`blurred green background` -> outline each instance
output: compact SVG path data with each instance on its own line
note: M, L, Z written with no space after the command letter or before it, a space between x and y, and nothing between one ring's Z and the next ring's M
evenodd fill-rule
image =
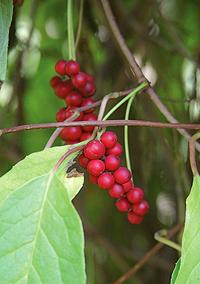
M155 244L154 233L163 228L169 228L184 221L185 199L190 189L192 179L188 161L187 143L176 130L136 127L131 127L130 132L130 152L135 183L144 189L151 208L143 223L137 226L130 225L123 214L118 213L112 200L105 193L89 183L86 176L84 188L76 198L75 204L83 221L86 241L86 258L88 283L94 284L110 283L118 278L139 260ZM142 67L145 74L155 88L162 101L180 122L199 122L200 114L200 74L199 70L200 58L200 16L199 1L179 0L143 0L111 1L112 9L126 42ZM67 1L53 1L25 0L23 5L14 9L14 15L10 32L7 79L0 92L0 126L5 127L22 124L49 122L55 121L55 112L64 105L62 101L55 97L49 83L50 78L55 74L54 69L55 62L61 58L67 59ZM96 77L97 87L96 99L100 99L109 92L123 90L133 87L136 83L132 79L128 65L124 60L108 27L100 1L85 0L81 36L77 52L77 58L83 69ZM36 130L6 135L0 138L0 174L2 175L26 155L43 149L53 130ZM138 272L125 283L169 283L170 275L179 254L170 248L165 247ZM166 121L145 93L135 98L130 119ZM74 0L74 22L77 29L80 2ZM125 108L122 108L112 116L117 119L123 119ZM123 127L111 128L116 131L123 144ZM112 108L115 102L110 102L108 108ZM55 144L60 146L62 142L58 139Z

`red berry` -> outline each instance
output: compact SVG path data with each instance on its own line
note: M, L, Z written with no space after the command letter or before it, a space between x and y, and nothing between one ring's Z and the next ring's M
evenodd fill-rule
M128 221L133 224L140 224L142 222L143 218L143 217L136 215L133 211L129 211L131 212L128 212Z
M55 76L51 78L50 83L51 87L54 88L61 82L62 82L61 78L59 76Z
M114 198L121 198L119 197L123 196L124 193L123 188L120 184L115 183L109 190L109 192L108 190L110 196Z
M92 160L93 159L98 159L102 157L103 155L104 157L105 152L105 148L103 144L98 140L93 140L89 142L88 142L84 149L84 155L88 158Z
M80 141L84 141L89 139L91 137L92 133L88 132L83 132L80 138Z
M87 80L87 81L94 82L95 80L95 78L91 75L87 73L85 73Z
M119 167L114 173L114 177L116 182L120 184L121 184L125 183L129 181L131 177L131 172L125 167Z
M90 175L89 176L89 181L94 184L98 184L98 177Z
M65 70L66 62L65 60L60 60L56 63L55 68L55 70L58 74L63 76L64 75L66 74Z
M80 66L78 62L73 60L69 60L71 61L67 61L65 66L65 70L66 74L71 76L72 75L77 75L75 74L79 73L80 69Z
M80 93L73 91L71 92L66 96L65 101L68 106L80 107L79 106L81 105L82 101L82 97Z
M59 122L63 122L66 118L66 114L65 116L66 110L66 108L61 108L61 110L60 108L56 114L56 121Z
M78 144L80 142L77 138L77 140L65 140L65 144L67 145L71 145Z
M79 139L82 133L81 127L76 126L72 126L70 127L66 127L61 131L60 135L61 139L65 140L74 141Z
M97 120L97 116L95 114L91 113L87 114L86 113L83 117L83 121L95 121ZM82 127L84 131L88 132L92 132L95 127L96 126L84 126Z
M66 115L66 119L72 116L76 110L76 107L68 107L66 110L65 117ZM83 117L83 113L81 111L80 115L73 121L81 121Z
M138 188L134 188L132 189L127 193L127 197L130 202L136 204L134 203L139 203L143 200L144 196L144 193L142 189Z
M72 77L72 83L77 89L81 88L85 85L87 81L87 77L85 73L81 72L79 72L79 73L73 76Z
M90 159L86 158L82 153L78 158L78 162L81 167L86 168L88 164L89 160Z
M87 171L90 172L88 173L94 176L98 176L103 173L105 169L105 165L103 161L96 159L98 160L92 160L88 163L87 167Z
M96 91L95 84L91 81L87 81L85 85L80 90L83 95L83 96L88 97L92 96L95 92Z
M105 159L105 166L108 171L114 171L119 168L120 164L120 159L116 156L112 155L108 155Z
M117 208L120 212L124 212L128 211L131 207L131 205L126 198L122 198L118 200L117 201L115 204Z
M124 189L124 192L127 192L133 188L133 183L130 179L129 181L123 184L122 185Z
M101 174L98 179L98 184L100 188L104 189L108 189L112 187L114 183L114 178L112 174L110 173L104 172L106 173Z
M133 208L133 212L138 215L140 216L144 216L148 211L149 209L149 205L147 201L143 200L142 202L134 205Z
M95 100L91 98L87 98L85 99L84 99L81 106L83 107L88 106L89 106L95 103ZM94 111L95 109L96 108L91 108L89 109L84 111L84 113L89 113Z
M72 86L70 81L68 79L67 81L63 81L58 84L57 85L55 89L55 95L62 99L66 99L65 98L72 90Z
M123 152L123 150L122 145L118 142L117 142L114 147L113 147L109 149L107 149L106 153L107 155L111 154L116 156L120 156Z
M107 131L103 133L100 138L101 142L105 145L106 148L110 148L109 149L114 147L117 142L117 136L114 132L110 131Z

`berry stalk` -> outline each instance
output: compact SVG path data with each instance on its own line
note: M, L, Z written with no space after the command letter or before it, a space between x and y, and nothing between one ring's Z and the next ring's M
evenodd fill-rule
M74 35L73 22L73 9L72 0L68 0L67 5L67 23L68 31L67 29L68 35L68 53L69 59L76 60L75 47Z

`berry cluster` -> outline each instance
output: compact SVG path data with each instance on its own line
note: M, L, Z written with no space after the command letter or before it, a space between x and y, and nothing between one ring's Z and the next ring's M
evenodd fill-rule
M59 76L54 76L50 81L50 85L54 90L56 96L65 101L67 107L64 107L59 110L56 115L56 121L61 122L72 116L77 107L81 107L88 106L94 103L95 101L92 97L96 90L94 79L91 75L80 71L80 66L78 62L71 60L67 61L63 60L59 60L55 66L55 70ZM60 136L67 144L75 144L88 139L91 135L94 128L94 126L78 126L74 127L66 127L61 131ZM79 117L74 120L77 121L93 121L97 120L97 116L93 113L95 108L92 108L80 113Z
M118 142L116 133L110 131L106 131L101 135L100 140L93 140L87 143L83 150L83 153L79 156L78 161L80 166L87 169L89 176L91 182L98 184L101 189L107 190L109 195L113 198L117 199L115 204L117 208L120 212L128 212L128 221L133 224L138 224L142 222L144 216L148 211L149 207L148 203L144 199L144 194L143 190L137 187L134 187L132 180L131 172L125 167L120 167L120 160L119 156L123 153L122 145Z

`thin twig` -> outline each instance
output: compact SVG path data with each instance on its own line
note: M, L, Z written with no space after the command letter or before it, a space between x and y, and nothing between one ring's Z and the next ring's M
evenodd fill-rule
M78 27L77 30L75 42L75 49L77 49L79 43L82 26L83 15L84 1L85 0L80 0L79 15Z
M164 245L160 243L158 243L152 247L144 256L140 261L139 261L129 270L122 276L116 281L112 284L119 284L123 283L127 280L132 276L146 264L146 262L148 262L150 258L154 256ZM172 238L175 235L181 230L182 226L182 225L179 224L175 226L175 227L168 231L168 238Z

